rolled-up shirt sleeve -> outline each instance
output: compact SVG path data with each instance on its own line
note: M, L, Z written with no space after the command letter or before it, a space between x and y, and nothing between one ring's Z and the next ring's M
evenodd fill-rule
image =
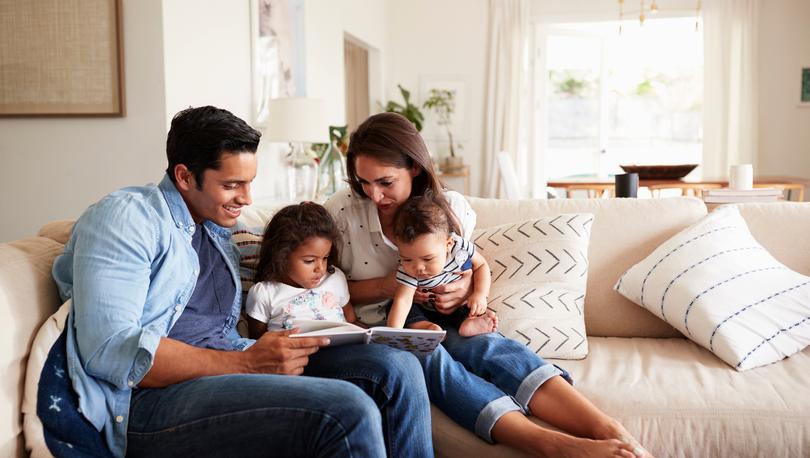
M136 386L150 369L162 334L157 330L142 326L144 309L150 285L152 268L161 259L154 259L158 243L158 229L152 222L157 219L151 208L139 202L123 202L117 199L102 201L86 213L77 223L75 229L72 262L72 286L73 308L76 336L82 366L88 374L108 382L120 389Z

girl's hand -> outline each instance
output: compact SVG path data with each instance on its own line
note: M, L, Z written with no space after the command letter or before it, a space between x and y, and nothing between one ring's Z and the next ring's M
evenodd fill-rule
M357 321L357 317L355 313L353 305L351 303L347 303L343 308L344 317L348 323L355 324Z
M468 297L467 305L470 310L469 315L471 317L482 315L486 312L488 303L487 302L487 297L481 293L473 293Z
M462 272L456 272L462 277L451 283L433 288L428 294L428 302L435 307L438 312L444 314L450 314L466 302L471 290L472 280L472 270L467 270Z

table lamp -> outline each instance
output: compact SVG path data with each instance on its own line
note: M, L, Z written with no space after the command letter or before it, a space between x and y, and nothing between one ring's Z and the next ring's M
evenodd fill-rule
M294 201L313 200L316 187L317 173L317 164L316 157L313 152L305 147L305 143L328 143L328 125L325 100L312 98L298 97L271 99L268 103L268 122L263 134L264 139L273 142L282 142L290 144L290 150L287 154L288 162L288 186L289 198Z

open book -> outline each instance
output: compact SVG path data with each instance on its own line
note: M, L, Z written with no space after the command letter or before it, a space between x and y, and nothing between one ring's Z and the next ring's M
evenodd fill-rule
M330 346L353 344L364 344L373 343L384 344L399 349L419 354L429 354L439 345L446 335L446 331L392 328L388 327L376 327L365 329L349 323L323 320L296 320L293 327L302 329L300 333L290 337L330 337Z

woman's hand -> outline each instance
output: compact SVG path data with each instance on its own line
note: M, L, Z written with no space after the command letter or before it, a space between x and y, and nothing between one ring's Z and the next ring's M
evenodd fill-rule
M462 277L451 283L433 288L426 295L428 304L434 306L438 313L447 314L453 313L456 309L465 304L472 288L472 270L467 270L462 272L456 272Z

